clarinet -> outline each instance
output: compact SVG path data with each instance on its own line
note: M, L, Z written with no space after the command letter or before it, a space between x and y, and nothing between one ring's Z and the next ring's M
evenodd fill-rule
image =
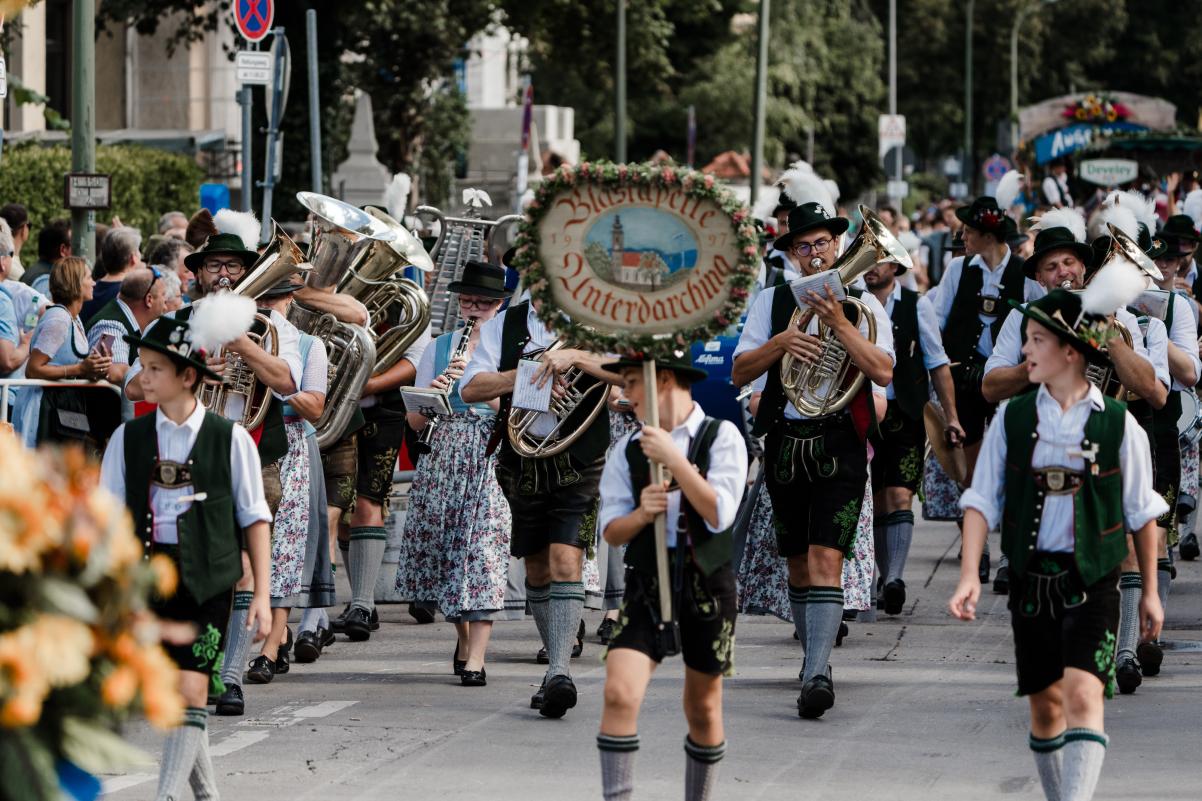
M451 363L463 358L467 352L473 330L477 320L473 318L468 318L463 326L461 339L449 359L447 368L442 375L446 375ZM428 420L425 426L417 435L417 443L422 453L429 452L433 435L439 423L439 416L437 415ZM448 397L454 384L445 391Z

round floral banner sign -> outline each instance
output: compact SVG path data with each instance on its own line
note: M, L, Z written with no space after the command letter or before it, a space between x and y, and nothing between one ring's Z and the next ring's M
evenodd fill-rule
M746 207L711 176L677 167L586 162L576 167L564 166L543 181L519 229L515 266L522 272L543 321L574 346L596 351L627 353L675 350L717 335L740 317L758 268L757 232Z

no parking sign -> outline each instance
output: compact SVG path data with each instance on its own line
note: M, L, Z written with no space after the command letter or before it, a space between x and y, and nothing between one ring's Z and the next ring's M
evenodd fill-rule
M236 0L233 6L236 25L241 35L248 41L252 43L259 42L270 32L274 15L274 0Z

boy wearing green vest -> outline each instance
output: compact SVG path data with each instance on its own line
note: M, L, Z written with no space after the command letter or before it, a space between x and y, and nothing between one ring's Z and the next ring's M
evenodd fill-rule
M986 432L971 487L963 494L963 552L960 581L948 605L952 614L962 620L974 620L981 585L975 568L989 529L1001 522L1002 547L1011 562L1010 609L1015 640L1018 693L1029 697L1031 726L1029 742L1048 801L1087 801L1093 796L1109 740L1103 731L1103 702L1113 691L1119 604L1118 569L1128 551L1126 532L1131 530L1146 590L1139 604L1140 635L1145 641L1157 637L1164 615L1156 593L1156 519L1168 506L1152 487L1152 466L1147 436L1122 403L1105 397L1085 379L1086 364L1107 364L1102 348L1112 332L1104 312L1095 307L1091 298L1059 289L1024 307L1012 302L1029 319L1023 353L1030 381L1040 386L1003 404Z
M684 706L687 719L685 801L702 801L709 798L726 747L721 716L722 677L733 673L734 628L737 611L735 581L731 563L731 530L746 483L747 455L744 439L733 423L708 418L692 398L690 385L706 375L680 358L670 361L656 360L660 428L643 427L617 441L606 464L600 482L601 500L598 527L611 547L627 546L625 593L608 649L603 713L598 739L605 801L627 801L633 794L633 761L640 744L637 732L638 713L654 668L669 654L662 643L654 520L665 513L672 603L680 631L680 648L685 665ZM624 394L640 421L646 418L643 361L631 357L604 367L621 375ZM650 462L663 464L671 478L659 486L651 483Z
M227 294L210 300L187 321L161 317L142 337L124 336L130 345L138 348L142 366L140 386L157 410L118 427L109 443L102 464L101 484L129 506L147 555L163 553L175 562L181 581L174 596L154 599L151 607L161 619L194 624L198 634L193 642L165 648L180 669L180 691L186 705L183 724L168 736L160 767L157 801L180 799L188 781L197 797L216 798L215 778L208 750L206 698L212 685L217 689L234 587L242 575L242 544L248 549L256 588L245 619L249 637L269 628L270 513L264 495L259 457L253 440L243 428L203 409L195 395L203 379L217 377L205 364L205 354L245 334L254 315L254 302Z

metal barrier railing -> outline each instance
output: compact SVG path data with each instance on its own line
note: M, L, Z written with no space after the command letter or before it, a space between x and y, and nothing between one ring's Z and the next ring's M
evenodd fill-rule
M11 388L27 386L31 387L54 388L65 387L87 389L108 389L116 393L120 396L122 388L106 381L95 382L71 380L48 380L24 378L0 379L0 421L8 421Z

